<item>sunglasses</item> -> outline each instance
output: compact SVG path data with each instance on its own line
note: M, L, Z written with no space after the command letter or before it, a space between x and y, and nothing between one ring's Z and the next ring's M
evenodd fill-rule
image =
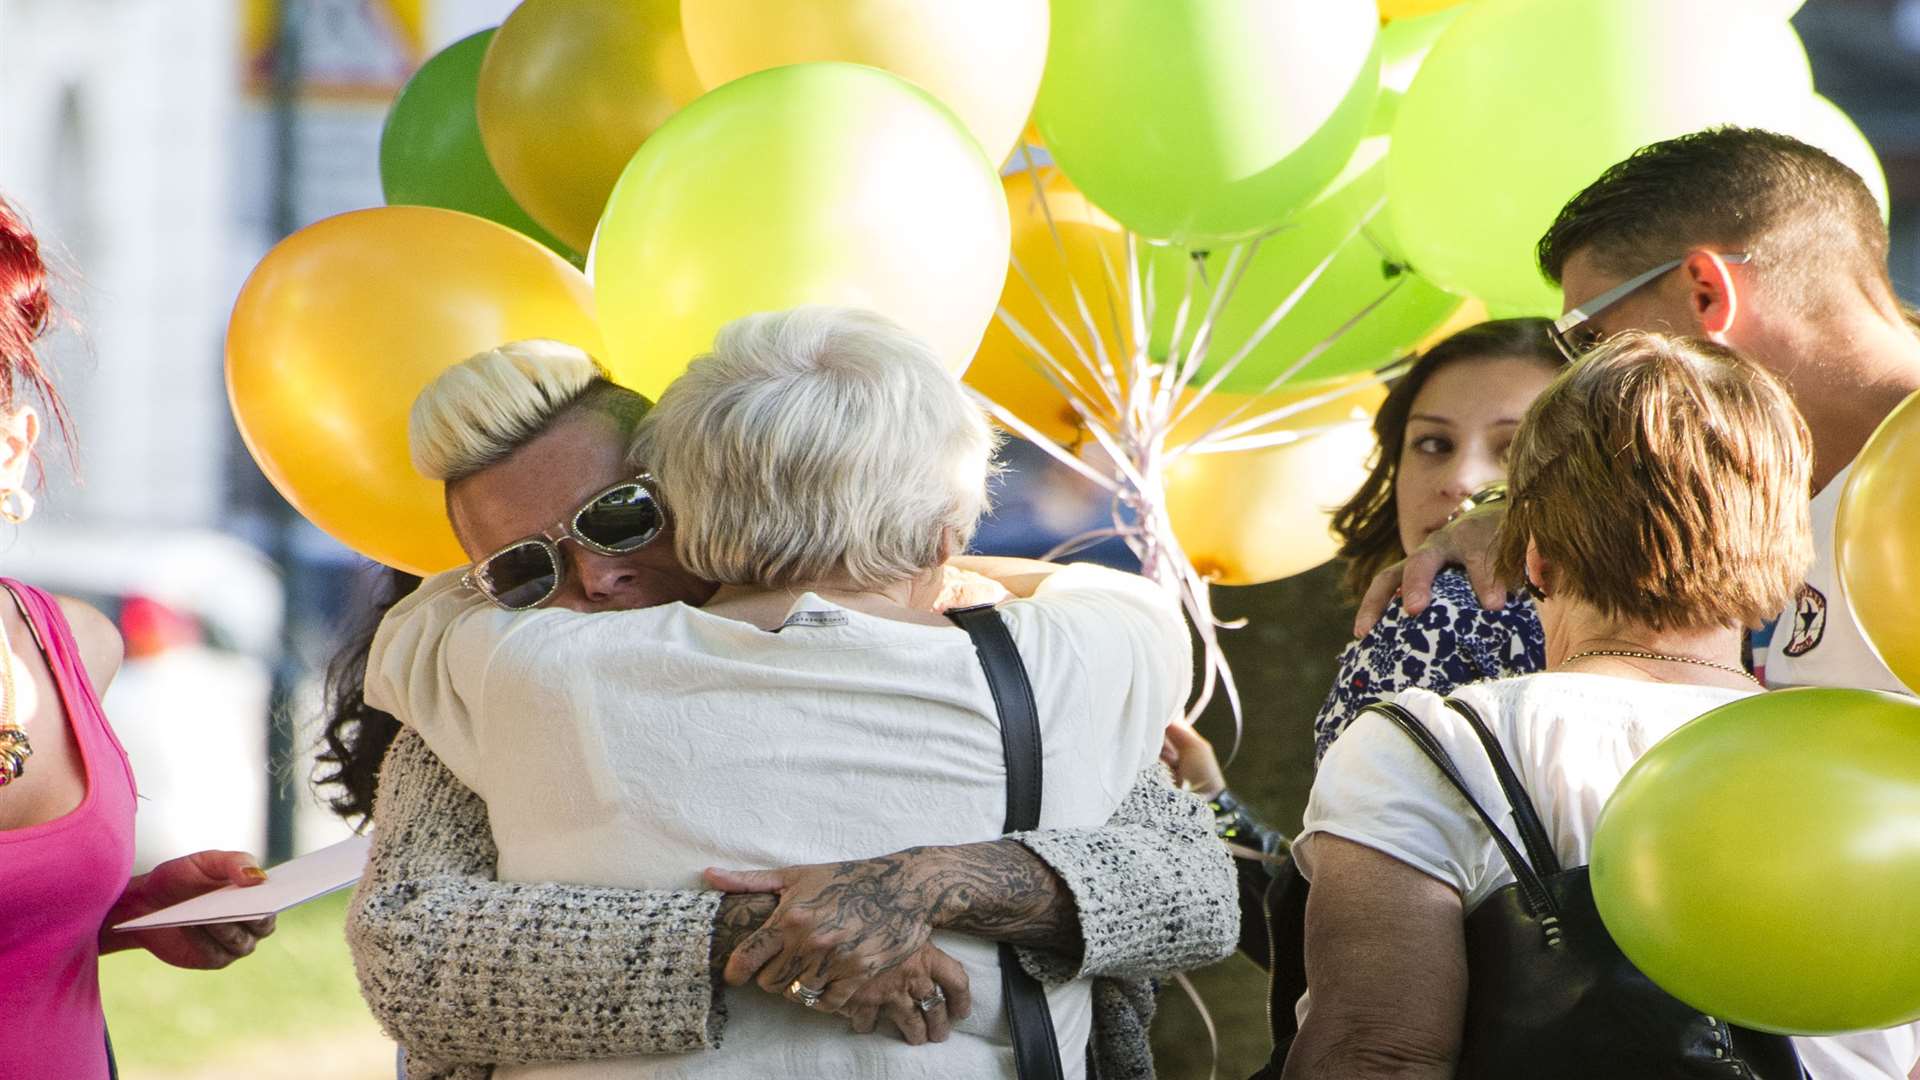
M1683 256L1661 264L1606 291L1567 312L1551 324L1548 333L1554 345L1569 362L1575 361L1598 344L1604 335L1597 328L1585 325L1594 317L1665 274L1683 265L1687 257ZM1748 263L1751 257L1749 253L1719 253L1720 262L1737 265Z
M499 607L513 612L538 608L556 594L564 580L566 566L558 544L569 539L598 554L610 556L629 554L646 546L659 536L665 522L665 513L651 489L652 477L644 473L635 479L616 484L594 495L565 519L544 532L509 544L474 564L461 578L462 584L478 591Z

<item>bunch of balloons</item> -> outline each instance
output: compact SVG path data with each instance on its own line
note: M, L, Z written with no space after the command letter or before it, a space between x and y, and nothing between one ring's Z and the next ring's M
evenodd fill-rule
M524 0L500 27L457 42L426 62L393 102L381 143L382 182L389 204L319 222L278 245L260 262L237 301L227 343L229 396L244 440L271 481L312 522L367 557L421 574L464 562L444 519L439 491L409 468L405 418L412 399L435 375L475 352L514 338L553 337L590 350L623 385L656 396L729 320L757 310L827 302L875 308L930 340L958 371L971 359L995 310L1008 260L1008 214L997 170L1026 125L1045 64L1049 25L1047 0L821 0L771 5L729 0Z
M1134 445L1175 456L1171 526L1218 582L1261 581L1329 558L1330 475L1353 476L1366 457L1367 396L1350 397L1342 427L1302 402L1378 371L1470 310L1517 314L1558 308L1532 263L1532 245L1565 198L1640 144L1714 123L1762 123L1803 133L1878 180L1878 163L1843 113L1813 96L1785 0L993 0L524 0L499 27L456 42L426 62L393 102L380 147L386 205L317 224L270 251L239 297L228 343L229 391L242 434L270 479L313 522L369 557L418 573L460 561L435 490L412 475L403 445L406 404L433 375L475 351L513 337L552 336L589 348L621 383L656 396L731 317L807 302L875 308L925 337L1024 433L1074 454L1127 427ZM1181 453L1246 415L1273 418L1243 450ZM1214 518L1246 504L1303 529L1241 529ZM1050 167L1020 149L1044 143Z

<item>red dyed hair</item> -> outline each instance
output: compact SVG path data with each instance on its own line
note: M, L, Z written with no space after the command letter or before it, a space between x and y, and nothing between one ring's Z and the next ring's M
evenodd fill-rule
M22 388L39 398L71 453L72 447L70 415L34 345L54 322L55 311L47 284L48 274L37 239L12 204L0 197L0 407L15 408Z

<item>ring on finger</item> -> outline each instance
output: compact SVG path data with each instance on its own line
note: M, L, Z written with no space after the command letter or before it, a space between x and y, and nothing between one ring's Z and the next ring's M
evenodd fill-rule
M788 995L801 1005L808 1008L817 1008L825 994L825 988L814 988L804 985L800 980L796 979L787 988Z
M946 996L942 988L936 985L930 994L915 1001L916 1007L923 1013L927 1013L946 1002Z

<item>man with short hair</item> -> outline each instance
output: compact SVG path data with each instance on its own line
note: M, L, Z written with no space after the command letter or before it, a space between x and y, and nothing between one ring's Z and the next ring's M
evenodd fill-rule
M1764 660L1767 685L1857 687L1910 693L1871 650L1847 607L1833 558L1835 512L1851 463L1881 421L1920 386L1920 336L1894 291L1888 272L1888 233L1872 194L1853 170L1822 151L1785 135L1729 126L1652 144L1612 167L1566 205L1537 247L1541 269L1564 290L1566 312L1555 324L1554 336L1570 357L1620 329L1645 329L1707 337L1759 362L1786 381L1815 441L1812 504L1817 558L1793 609L1782 614ZM1385 570L1360 608L1364 630L1400 588L1409 612L1423 610L1432 576L1442 565L1464 563L1488 605L1506 601L1485 553L1492 533L1484 511L1434 537L1401 566Z

